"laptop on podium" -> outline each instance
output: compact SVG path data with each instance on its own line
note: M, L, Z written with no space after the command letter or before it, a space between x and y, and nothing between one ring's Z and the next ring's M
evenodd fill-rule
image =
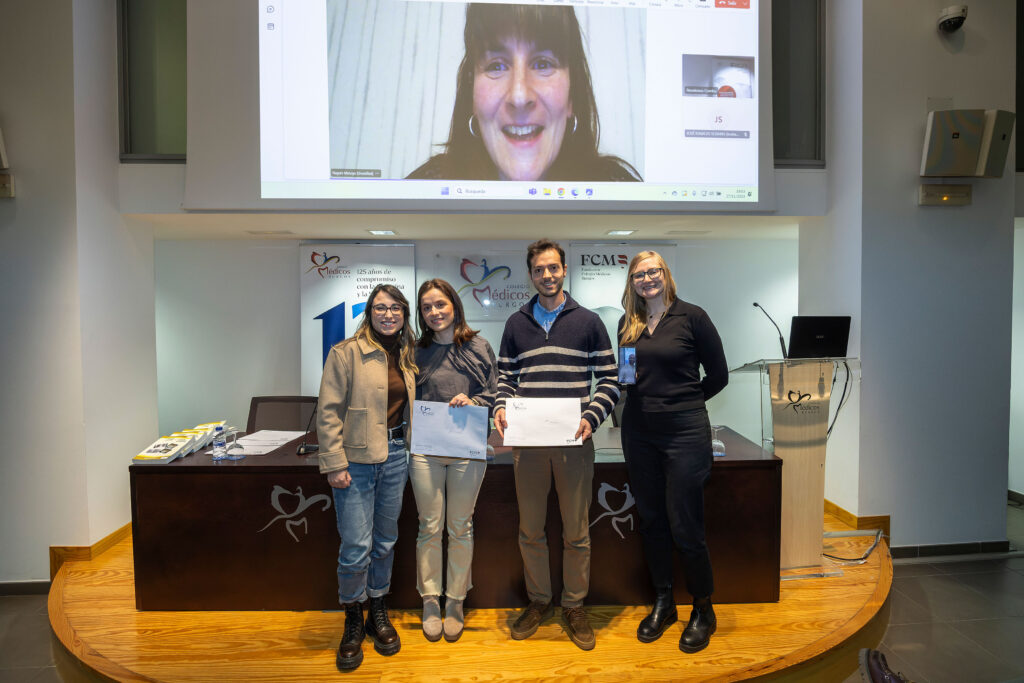
M793 316L791 323L788 354L789 359L812 358L824 358L828 357L841 358L846 356L851 322L851 316Z

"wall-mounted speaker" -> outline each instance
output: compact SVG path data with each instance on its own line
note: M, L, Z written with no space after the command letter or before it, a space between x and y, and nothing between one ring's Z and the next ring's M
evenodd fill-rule
M927 121L920 173L921 177L1002 177L1015 118L1014 113L1000 110L961 109L929 112Z

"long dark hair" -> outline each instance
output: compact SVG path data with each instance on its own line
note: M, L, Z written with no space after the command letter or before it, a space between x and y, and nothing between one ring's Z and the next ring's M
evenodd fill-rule
M568 65L570 89L569 97L576 120L576 130L567 129L558 156L544 176L550 180L609 180L640 180L640 175L632 165L617 157L599 155L600 124L581 32L573 7L554 6L471 3L467 7L464 35L465 55L458 70L455 101L440 177L455 179L498 180L498 172L481 139L470 132L469 120L474 111L473 102L475 70L486 50L498 48L504 39L513 38L523 40L552 51L556 58Z
M438 289L442 295L450 301L454 309L454 343L459 346L476 336L478 331L470 329L466 323L463 305L459 296L451 284L440 278L426 280L419 288L417 298L417 321L420 332L420 336L417 342L418 346L425 348L430 346L434 341L435 333L428 325L422 313L421 304L423 296L432 289Z

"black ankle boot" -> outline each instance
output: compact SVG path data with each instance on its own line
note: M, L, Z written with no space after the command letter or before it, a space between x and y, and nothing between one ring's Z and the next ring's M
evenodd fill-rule
M679 649L687 653L695 653L707 647L711 635L716 631L717 620L709 599L695 601L689 621L681 636L679 643Z
M659 638L669 626L676 622L678 618L678 613L671 590L666 593L657 594L652 610L649 615L640 622L637 631L637 637L640 642L648 643L653 642Z
M362 645L365 635L363 621L363 605L359 603L346 603L344 609L346 618L344 632L338 648L336 659L336 666L341 671L350 671L358 668L363 659Z
M388 656L396 654L400 649L401 645L399 636L389 619L384 597L371 597L369 603L369 611L365 625L366 634L373 639L375 650L382 655Z

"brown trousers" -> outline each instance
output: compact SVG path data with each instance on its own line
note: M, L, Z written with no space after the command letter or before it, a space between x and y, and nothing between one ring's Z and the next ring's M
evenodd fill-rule
M514 470L520 521L519 544L524 564L525 582L530 601L551 602L552 592L548 545L545 529L548 497L553 477L561 515L563 543L563 586L560 603L562 607L580 607L589 590L590 560L589 510L591 505L595 455L593 442L590 438L578 447L532 448L517 450L514 454Z

